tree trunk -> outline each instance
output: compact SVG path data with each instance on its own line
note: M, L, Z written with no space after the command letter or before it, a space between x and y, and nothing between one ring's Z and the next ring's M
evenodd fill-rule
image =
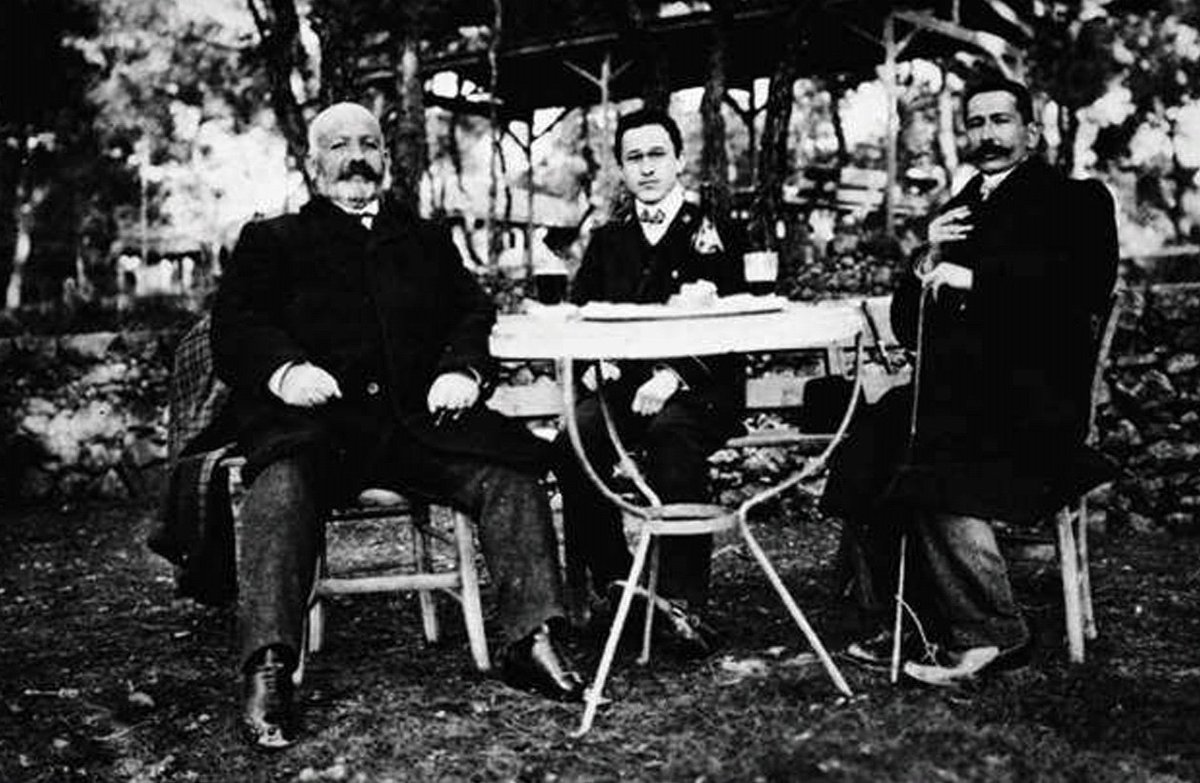
M849 153L844 124L841 113L841 106L844 95L844 87L836 75L830 78L829 90L830 100L830 113L837 144L836 163L839 174L849 163Z
M796 4L786 21L786 32L784 38L788 42L770 78L764 124L755 189L756 199L751 234L751 242L765 249L778 249L779 241L775 227L782 217L782 186L787 173L790 169L788 142L791 114L794 103L793 87L797 77L799 52L804 44L802 21L812 5L811 1Z
M497 265L500 250L496 225L497 219L496 215L502 154L501 142L503 130L498 101L499 69L498 56L503 30L503 7L502 0L492 0L493 8L493 23L488 45L490 109L489 113L490 144L488 204L486 227L489 266L493 268Z
M709 54L709 77L705 84L701 105L703 144L701 159L701 178L703 183L709 187L717 214L724 216L729 212L728 154L726 144L726 128L722 111L722 106L726 90L726 67L728 52L729 31L732 23L732 14L728 0L711 0L713 18L712 33Z
M265 14L257 5L258 0L246 0L250 12L254 19L261 38L260 44L266 65L272 109L293 161L302 174L307 188L312 192L313 184L306 165L307 151L307 126L292 87L292 78L302 61L303 54L299 34L299 19L294 0L268 0L270 12Z
M953 182L953 177L959 166L958 151L954 125L954 99L943 70L942 87L938 94L938 119L937 144L945 174L945 181L948 185Z
M668 62L664 47L657 45L648 27L648 20L656 11L658 3L645 0L609 0L611 9L622 38L627 42L635 58L642 68L643 86L642 95L644 106L665 111L669 109L671 91Z
M344 3L337 0L311 0L309 16L310 23L320 43L321 52L319 98L322 105L327 106L337 102L356 98L353 57L353 45Z
M398 57L396 123L393 138L392 166L394 181L393 189L398 199L416 212L419 208L420 182L428 166L428 154L425 115L423 100L423 83L420 76L418 54L419 40L410 30L401 39Z
M16 196L13 203L13 221L15 228L15 242L13 252L11 269L5 292L5 310L14 310L21 306L25 266L31 254L32 246L32 227L35 201L29 179L28 159L25 153L26 144L22 143L16 174Z

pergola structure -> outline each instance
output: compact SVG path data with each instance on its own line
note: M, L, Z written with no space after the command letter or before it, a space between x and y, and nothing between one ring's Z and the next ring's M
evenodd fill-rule
M570 20L552 18L559 5L528 0L479 0L478 17L463 20L476 34L421 47L414 83L421 84L437 73L452 72L471 89L452 97L424 92L423 105L492 117L495 143L512 121L524 121L529 133L515 139L528 156L533 145L532 112L558 106L565 112L647 95L647 87L657 81L666 92L709 85L714 77L713 43L721 41L721 89L748 89L752 102L746 107L724 97L748 126L753 150L754 119L761 110L768 113L762 151L787 141L770 132L771 106L754 106L753 80L841 75L855 81L880 77L890 92L884 214L889 231L894 224L899 126L897 64L904 59L923 58L946 62L958 58L1018 78L1024 71L1022 48L1032 40L1033 0L715 0L687 3L655 3L638 0L579 0L570 7ZM403 85L392 32L377 31L360 51L355 68L359 85L401 103ZM754 182L756 191L780 190L782 180ZM494 30L500 21L500 36L477 34L481 30ZM532 198L533 182L527 180L525 190ZM526 212L532 221L532 202Z

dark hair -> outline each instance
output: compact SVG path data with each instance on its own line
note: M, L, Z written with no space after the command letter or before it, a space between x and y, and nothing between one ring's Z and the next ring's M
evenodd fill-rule
M658 125L665 129L672 143L676 157L682 154L682 136L678 126L668 113L660 109L648 108L642 108L621 116L618 121L615 133L614 152L617 161L621 162L623 137L630 130L646 126Z
M999 92L1006 92L1015 98L1017 111L1025 123L1029 123L1034 120L1033 105L1031 94L1025 85L1011 80L1000 78L991 78L993 79L982 80L968 86L963 96L963 112L965 118L969 103L974 97L982 93Z

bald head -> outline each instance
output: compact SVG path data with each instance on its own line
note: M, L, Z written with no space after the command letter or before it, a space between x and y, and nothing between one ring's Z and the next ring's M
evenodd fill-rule
M383 188L388 166L383 135L379 122L369 110L359 104L345 102L330 106L318 114L309 126L308 139L309 145L308 162L318 192L341 206L351 209L359 209L378 197Z

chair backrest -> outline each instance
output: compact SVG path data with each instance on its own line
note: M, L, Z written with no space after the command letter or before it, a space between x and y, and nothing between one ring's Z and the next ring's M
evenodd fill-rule
M1094 444L1098 437L1097 414L1105 381L1104 376L1108 365L1116 328L1120 319L1122 289L1118 286L1110 296L1105 310L1098 314L1093 335L1094 363L1090 394L1087 442Z

